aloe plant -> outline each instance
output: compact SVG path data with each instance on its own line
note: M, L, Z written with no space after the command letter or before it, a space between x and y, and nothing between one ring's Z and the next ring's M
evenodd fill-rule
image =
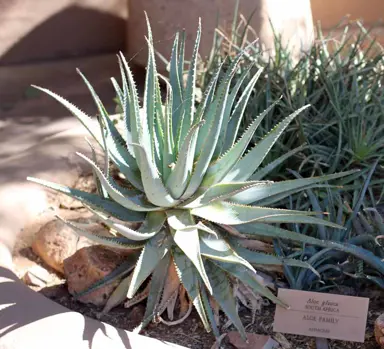
M231 88L231 82L244 53L239 53L226 70L217 69L199 105L195 107L195 92L196 68L201 30L200 23L185 83L183 78L185 37L176 35L170 62L170 78L164 79L168 94L163 102L160 89L160 76L156 70L154 49L150 26L148 21L148 60L143 103L141 107L132 73L123 55L118 56L121 73L121 84L112 79L123 113L122 133L115 126L100 99L86 78L81 74L98 108L99 116L97 123L75 106L53 92L37 87L61 103L79 119L104 153L105 159L103 166L99 166L92 146L92 158L79 154L93 169L98 191L94 194L35 178L28 179L79 200L85 205L112 235L108 236L91 234L84 226L63 220L77 233L101 244L115 248L140 251L137 258L130 258L115 271L78 296L117 279L123 279L107 303L107 309L128 298L127 306L143 298L141 290L148 299L144 318L137 331L153 320L159 320L161 313L167 308L171 318L176 297L183 303L183 292L187 292L189 301L196 309L207 331L213 330L215 336L219 335L214 309L217 303L245 338L245 331L237 312L232 286L236 281L282 306L286 306L265 284L254 268L256 264L290 265L314 269L306 262L257 252L243 246L244 238L237 228L262 235L280 236L280 231L273 223L317 224L338 228L337 224L315 217L316 212L280 209L263 206L263 202L275 203L301 190L317 187L322 183L348 175L352 172L278 182L257 179L266 171L259 166L276 141L292 120L308 106L294 112L277 125L255 146L246 153L247 148L257 128L274 104L259 115L238 138L239 127L250 95L261 71L252 78L238 97L241 82ZM290 239L322 244L320 240L293 234ZM120 172L119 180L112 175L111 165ZM137 230L132 229L131 222L143 223Z

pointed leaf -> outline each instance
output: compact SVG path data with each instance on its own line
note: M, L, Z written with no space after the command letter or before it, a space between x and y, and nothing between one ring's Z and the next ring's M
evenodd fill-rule
M177 136L177 132L178 122L182 117L183 108L182 107L182 76L179 76L178 55L179 33L177 33L173 45L171 58L170 65L170 87L171 85L170 94L170 101L172 108L168 109L171 111L171 117L169 121L170 129L168 132L172 134L172 139Z
M111 197L114 200L121 205L128 209L136 211L151 211L158 210L158 208L146 202L144 195L126 196L122 193L122 188L117 187L117 184L113 184L111 178L107 178L98 166L90 159L81 153L76 153L91 165L100 181L102 185Z
M250 287L255 292L269 299L276 304L281 305L284 309L289 307L278 298L267 288L263 284L258 278L261 278L257 274L253 274L246 268L242 265L238 264L233 264L214 261L215 264L229 273L242 282Z
M259 70L255 75L249 82L238 101L232 113L231 117L227 126L225 136L222 152L223 153L227 152L235 143L237 138L241 123L242 122L245 110L252 92L254 91L254 87L263 70L259 68Z
M143 319L138 327L134 328L134 332L138 333L154 319L156 315L158 306L162 295L165 283L167 276L168 268L171 261L170 257L170 253L169 252L159 263L155 269L152 277L146 306L146 310Z
M128 85L128 82L122 60L120 56L121 55L117 55L120 72L122 82L123 90L123 98L122 102L123 112L124 116L123 125L125 132L126 145L132 143L132 138L130 122L131 117L130 112L131 98ZM129 152L134 158L134 153L133 149L127 146Z
M200 250L202 255L211 259L218 260L224 262L241 264L253 272L257 273L249 262L237 254L226 241L222 238L216 238L212 236L206 236L202 235L200 238Z
M154 163L148 158L146 150L138 144L132 144L138 151L140 155L140 164L142 180L146 195L149 201L155 205L162 207L170 207L176 205L177 201L170 195L164 185L157 169Z
M108 194L104 189L101 184L100 181L97 176L95 170L92 170L93 176L93 178L95 182L97 193L101 196L106 199L108 199ZM97 162L96 152L95 149L91 143L87 138L85 138L86 142L87 142L91 149L92 155L92 159L94 163L98 163Z
M146 142L141 143L147 150L151 149L151 158L154 158L154 144L155 144L153 136L154 134L155 114L156 106L156 95L157 73L156 69L154 52L152 34L151 28L147 14L145 14L148 34L148 38L147 42L148 46L148 59L146 69L146 75L144 91L144 107L145 119L146 119L143 123L143 132L142 137L146 139Z
M275 195L280 194L287 193L287 196L296 193L305 189L309 186L347 176L356 172L354 169L350 171L321 176L317 177L313 177L302 179L289 180L273 183L268 186L258 186L254 187L235 195L230 199L233 201L241 204L245 204L256 203L263 199L268 198L269 199ZM285 197L280 195L279 198L280 200Z
M200 185L203 179L205 174L213 155L221 129L225 106L226 100L228 96L228 92L230 83L230 79L227 80L225 87L226 87L220 97L220 103L217 102L217 107L214 111L215 116L207 135L204 139L204 144L200 154L198 158L190 181L185 193L182 197L182 199L188 198L193 195ZM209 121L210 120L206 120L206 122L203 126L201 130L202 131ZM199 132L199 137L200 139L201 132Z
M113 229L120 234L129 239L136 241L143 241L153 237L161 230L165 221L165 214L162 212L149 212L147 215L145 220L139 230L140 231L136 231L122 224L118 223L114 221L104 214L93 211L109 228Z
M66 220L58 216L55 216L62 222L73 230L77 235L85 237L90 240L99 244L115 248L124 249L136 249L141 248L144 244L144 242L140 242L128 239L124 237L108 237L91 233L81 228L76 224L72 222Z
M220 333L218 329L214 314L209 300L208 295L205 288L203 286L201 289L201 298L203 302L203 306L212 328L213 333L216 338L220 337Z
M249 223L251 224L237 225L235 229L244 234L252 236L265 236L284 239L322 247L329 248L351 254L356 257L363 260L368 264L384 275L384 265L381 259L376 256L371 252L363 248L347 243L341 243L330 241L317 239L306 235L265 224L259 223Z
M261 180L278 166L280 165L286 160L290 157L298 153L307 148L305 144L294 149L289 151L281 156L262 168L256 171L249 179L250 180Z
M112 77L111 80L113 86L115 90L115 92L117 96L120 106L124 108L123 106L124 104L124 96L123 92L115 78Z
M223 149L226 139L227 132L230 121L230 118L233 106L239 90L242 85L245 78L249 73L254 64L252 63L242 74L237 81L235 86L232 89L229 98L228 98L223 120L223 127L221 131L215 153L216 158L229 148ZM240 111L237 103L235 111L239 114L239 112L244 113L246 104L248 103L248 99L250 94L249 90L252 91L257 81L264 69L265 68L260 68L256 74L252 78L248 84L245 88L243 94L240 96L239 101L246 99L243 107ZM248 95L248 98L244 98L244 94ZM233 133L233 130L228 131ZM236 131L235 137L237 134L237 129ZM243 118L240 115L239 118Z
M129 95L130 96L129 103L129 114L130 118L129 122L130 132L131 130L132 143L136 143L141 144L141 138L143 131L142 123L141 119L146 119L145 113L140 111L138 95L135 83L133 77L132 73L124 56L120 51L120 56L125 72L128 81ZM134 149L135 158L137 159L139 167L141 166L140 155L136 149Z
M89 193L79 190L60 185L55 183L35 178L29 177L28 176L27 180L43 185L48 188L52 189L69 196L96 210L98 210L124 221L136 222L140 222L144 220L145 216L143 212L132 211L125 208L119 204L115 202L110 200L104 199L98 195Z
M320 224L337 228L343 228L338 225L331 222L313 217L310 215L316 215L316 212L297 211L293 210L277 209L253 206L247 206L226 202L216 202L203 207L195 208L191 210L192 214L219 224L236 225L256 221L263 223L297 223Z
M230 86L232 79L238 68L240 61L244 55L246 48L240 52L231 62L218 86L215 96L212 101L208 108L207 112L205 116L206 123L202 128L199 134L198 140L197 147L198 152L201 153L204 149L206 141L210 137L211 129L214 128L217 122L216 118L218 113L221 115L220 120L221 118L220 124L216 132L218 133L217 138L214 143L214 148L211 153L214 153L214 149L216 148L217 142L223 126L225 126L222 122L224 115L225 109L229 95Z
M243 181L248 179L258 168L274 144L289 124L296 116L309 107L309 105L307 105L294 112L280 123L265 137L247 154L238 162L225 178L226 181Z
M292 241L299 242L306 244L310 244L318 246L325 247L325 241L317 239L307 235L291 231L274 226L269 224L259 223L248 223L246 224L238 225L234 228L241 233L250 236L259 236L290 240Z
M281 265L281 266L285 265L302 268L309 269L315 274L319 277L321 276L319 274L309 263L291 258L280 258L272 255L259 252L252 251L240 246L234 246L235 251L243 258L247 260L250 264L269 265Z
M165 124L164 131L163 154L163 160L162 177L164 182L166 182L168 178L171 171L171 164L175 163L176 158L176 154L174 150L174 140L172 128L173 127L172 120L172 115L173 93L173 89L170 83L165 79L163 79L167 86L167 92L165 108Z
M133 274L131 283L128 292L127 297L132 298L141 285L147 278L155 269L159 263L169 251L170 245L169 240L165 231L163 231L156 235L152 238L146 243L138 260L135 268Z
M200 43L201 33L201 20L199 17L199 21L198 28L196 38L188 74L187 82L184 96L183 107L183 116L179 119L180 125L180 138L178 142L177 146L183 142L188 133L194 118L195 93L196 77L196 71L198 52L199 47Z
M278 101L273 104L256 118L243 134L239 141L235 145L216 161L212 164L209 167L202 183L202 185L208 186L220 182L228 173L238 162L252 139L257 128L260 124L263 119L278 102Z
M96 122L89 116L74 105L62 97L51 91L47 89L35 85L31 85L35 88L49 95L55 99L59 102L65 107L79 120L92 136L96 140L100 146L103 146L100 132Z
M225 272L218 268L213 264L207 260L206 266L211 284L213 289L213 294L215 299L231 321L238 330L245 341L246 339L246 335L245 330L237 312L236 303L232 293L232 288L230 284L227 276Z
M173 236L173 240L181 250L182 250L195 266L200 275L207 287L207 288L211 294L212 289L209 283L207 274L206 273L200 251L200 246L198 229L193 226L194 222L188 211L175 211L167 212L168 218L168 222L171 228L171 232ZM178 227L181 227L182 230L179 230Z
M179 152L177 161L168 178L166 185L167 188L175 199L179 199L184 192L189 180L193 165L195 144L196 144L197 133L200 127L205 121L201 121L201 122L197 124L190 128L189 132L185 138Z
M207 332L210 332L211 329L206 314L202 300L200 292L200 283L197 271L191 261L178 247L173 249L173 255L177 273L188 294L200 317Z
M182 88L182 98L184 98L183 85L184 64L185 56L185 48L186 34L185 29L183 29L180 36L179 56L178 57L178 75L180 83L180 85Z
M222 62L214 72L211 79L204 92L202 100L199 104L195 114L195 118L194 123L200 122L205 119L206 114L210 107L214 98L217 84L221 71L223 64ZM196 148L196 157L201 152L202 144L197 143Z
M205 191L205 188L203 188L197 192L195 196L189 200L184 201L182 206L186 208L193 208L207 205L213 202L218 200L222 201L232 197L237 194L247 190L253 187L262 186L269 186L273 182L263 181L257 181L255 182L243 182L221 183L213 185L209 189Z
M88 88L95 102L106 129L106 134L102 131L101 133L103 137L104 148L106 152L106 156L110 156L113 161L132 184L137 188L142 189L142 185L137 171L138 167L136 161L127 149L125 141L109 117L107 112L99 97L94 90L92 86L83 74L78 70L77 70ZM103 130L103 124L99 122L101 126Z

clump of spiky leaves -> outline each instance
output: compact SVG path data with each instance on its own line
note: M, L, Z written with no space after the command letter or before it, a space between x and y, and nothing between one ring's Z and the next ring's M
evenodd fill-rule
M311 175L315 166L326 174L353 168L368 169L376 159L380 159L373 179L383 178L384 160L384 114L382 108L384 97L382 86L384 71L384 49L360 22L343 21L334 28L325 32L319 25L313 47L298 59L285 47L279 35L275 35L275 55L272 60L265 58L262 45L253 45L247 49L244 61L234 79L234 84L241 78L241 71L247 69L247 64L253 61L255 70L262 66L266 68L256 84L246 110L242 127L246 127L263 109L280 96L284 96L283 101L273 109L273 117L266 117L255 134L255 143L277 122L303 105L309 103L312 107L304 112L289 127L263 162L268 163L292 150L289 166L307 176ZM237 53L259 37L250 24L253 13L249 17L237 16L239 1L236 1L235 15L230 30L218 27L215 32L214 42L208 59L201 60L198 78L199 86L205 87L218 66L229 56L233 59ZM272 175L280 177L284 176L283 165L279 164ZM374 179L370 185L378 186ZM306 144L306 148L296 148Z
M383 217L375 207L375 200L369 187L371 179L378 162L378 160L365 177L363 186L354 192L353 198L349 197L348 192L341 193L340 191L333 192L329 189L326 196L322 198L315 194L314 190L309 189L305 192L309 200L309 205L316 211L329 211L329 219L339 224L345 228L331 230L319 225L317 230L310 232L297 226L292 228L299 234L309 234L325 241L324 246L308 246L302 245L299 249L285 244L277 238L274 243L276 253L282 257L299 258L312 264L321 275L321 280L315 274L287 266L283 266L288 282L292 288L321 291L327 289L350 285L356 280L370 281L384 289L384 248L382 242L384 227ZM301 193L296 201L296 209L303 209ZM339 248L335 250L335 246L344 246L345 251ZM348 250L353 251L352 255L344 252ZM371 202L367 203L367 197L371 197ZM300 177L297 173L293 173L298 177ZM317 218L323 218L321 214Z
M271 204L303 189L309 189L331 180L350 174L349 172L276 183L257 179L266 171L258 168L273 145L288 125L306 106L292 113L273 129L255 146L245 152L257 127L272 108L267 109L254 120L239 138L238 133L246 105L260 72L253 77L238 97L241 82L230 89L232 79L243 56L241 51L223 74L219 68L214 75L198 107L194 105L197 56L201 31L199 26L186 82L183 82L184 58L184 39L176 35L172 53L166 100L162 101L156 68L151 30L148 23L148 61L143 104L141 108L132 73L123 55L119 55L122 87L113 79L113 84L124 113L124 129L122 135L111 120L101 101L86 78L80 73L95 100L100 116L97 124L75 106L49 90L39 88L63 104L83 123L105 154L104 170L98 166L93 150L93 159L79 154L93 168L99 194L93 194L38 179L31 180L73 197L83 203L113 234L109 237L93 235L75 223L67 222L78 234L105 245L117 248L141 250L136 261L131 258L114 272L85 292L91 291L110 281L123 278L108 304L107 309L129 297L128 306L142 285L147 284L144 296L140 293L139 300L148 295L146 314L138 330L156 318L167 308L171 316L176 297L186 291L190 303L194 305L207 331L212 330L219 335L213 310L218 304L245 338L245 332L238 315L232 289L233 282L239 283L281 305L286 306L265 285L253 266L259 264L290 265L306 268L312 268L309 264L296 259L280 258L248 249L245 238L236 228L247 232L249 240L254 233L276 237L281 234L275 223L316 224L337 227L334 223L314 217L314 212L271 208L264 206L266 200ZM111 176L110 166L111 162L120 172L126 184L122 185ZM322 241L292 233L288 238L315 244ZM128 222L143 222L139 230L133 230ZM184 315L189 309L180 297Z

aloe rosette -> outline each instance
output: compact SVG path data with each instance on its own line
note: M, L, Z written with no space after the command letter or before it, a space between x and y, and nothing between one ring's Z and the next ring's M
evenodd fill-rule
M213 330L215 336L219 335L214 309L220 307L245 338L245 332L238 314L232 287L237 282L280 305L285 306L271 291L253 267L258 264L286 265L314 269L307 263L299 260L283 258L251 250L243 245L244 240L257 236L280 237L302 242L315 243L321 241L291 232L286 233L274 224L287 223L319 224L334 227L334 223L314 217L314 213L267 207L297 192L349 174L348 172L304 179L273 182L262 179L279 161L260 168L263 160L280 135L294 118L308 106L302 108L287 117L254 146L250 147L252 136L263 119L273 108L274 104L254 119L243 134L238 134L244 111L255 84L262 71L258 71L246 86L242 86L252 67L245 70L233 86L231 82L244 53L239 54L225 71L220 69L214 75L199 104L195 104L196 66L201 30L199 26L192 56L184 83L184 37L176 34L169 67L169 80L157 74L151 29L148 22L148 60L143 101L141 106L132 73L123 55L118 56L121 74L121 84L112 79L123 113L122 127L116 127L95 91L85 77L79 73L88 87L98 108L98 123L65 99L46 89L39 88L63 104L87 129L97 145L104 151L105 160L102 169L97 163L93 145L91 158L79 154L93 169L98 191L94 194L39 179L29 179L79 200L111 232L110 236L92 234L82 225L63 220L77 233L101 244L120 249L137 250L118 269L85 292L89 292L107 283L120 278L121 282L112 295L107 307L132 298L147 284L147 309L138 331L173 304L180 290L184 291L197 311L207 331ZM163 101L160 88L160 78L165 82L167 93ZM122 181L112 176L111 165L119 171ZM132 222L142 223L137 230L132 229Z

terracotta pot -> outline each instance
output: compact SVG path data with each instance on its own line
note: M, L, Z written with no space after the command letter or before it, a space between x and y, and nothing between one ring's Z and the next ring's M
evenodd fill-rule
M219 13L219 23L226 28L230 28L234 15L235 1L231 0L143 0L129 2L128 39L128 58L134 57L134 61L141 65L146 65L146 43L144 37L146 33L146 27L144 11L148 12L154 36L155 48L169 60L174 33L178 30L185 28L187 35L187 45L186 49L187 57L191 54L199 17L202 17L202 39L200 49L200 55L207 56L210 50L216 25L217 14ZM313 27L310 0L302 0L288 1L282 0L240 0L239 12L247 18L254 11L250 24L257 34L267 50L273 54L274 50L273 33L270 20L277 33L282 35L283 44L289 44L295 55L310 48L313 38Z

